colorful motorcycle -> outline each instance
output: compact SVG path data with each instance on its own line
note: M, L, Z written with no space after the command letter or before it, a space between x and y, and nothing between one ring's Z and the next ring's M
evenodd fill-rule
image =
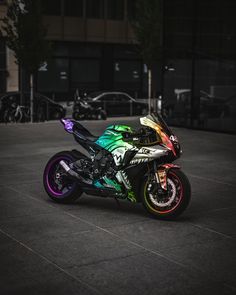
M171 219L178 216L185 210L189 203L191 195L191 188L188 179L178 166L171 163L181 155L181 149L177 138L172 132L160 115L153 114L140 118L142 128L137 131L126 125L112 125L105 129L104 133L99 137L94 136L83 126L78 122L72 119L65 118L61 120L66 131L72 134L77 142L89 152L89 157L77 150L65 151L56 154L49 160L45 168L43 179L45 189L51 199L59 203L69 203L81 196L83 192L89 195L96 195L104 197L112 197L118 199L126 199L134 203L141 202L149 213L161 219Z

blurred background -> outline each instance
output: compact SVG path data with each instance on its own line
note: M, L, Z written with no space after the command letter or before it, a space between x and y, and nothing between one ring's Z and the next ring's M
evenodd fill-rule
M51 57L38 69L35 81L35 87L36 91L58 103L68 107L75 98L75 93L88 94L95 92L126 92L132 99L146 103L149 95L151 99L152 110L161 111L171 125L231 132L236 132L236 0L158 0L160 9L156 17L160 26L159 57L152 61L152 81L151 94L148 89L148 66L139 49L139 44L134 31L133 24L140 21L137 11L137 0L41 0L43 21L47 28L47 39L53 43ZM26 70L16 64L13 52L6 47L4 35L0 41L0 93L20 92L25 93L29 92L29 75ZM6 15L8 1L0 0L0 20ZM125 99L115 94L106 99L118 104ZM121 110L117 115L124 115Z

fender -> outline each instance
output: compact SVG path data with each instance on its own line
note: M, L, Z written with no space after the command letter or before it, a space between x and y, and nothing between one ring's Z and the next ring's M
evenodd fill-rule
M163 190L167 190L167 174L169 170L174 168L179 169L180 169L180 166L171 163L167 163L167 164L160 165L155 173L157 182L158 182Z

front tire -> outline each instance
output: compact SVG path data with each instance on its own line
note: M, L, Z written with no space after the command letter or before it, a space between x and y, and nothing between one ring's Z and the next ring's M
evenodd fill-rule
M188 179L182 171L178 169L170 169L167 174L168 195L164 198L160 198L157 194L153 194L147 191L150 184L150 178L146 179L143 184L141 192L142 196L142 202L146 210L151 214L157 218L165 220L173 219L182 214L187 207L190 201L191 197L191 188Z
M43 181L44 187L49 197L54 201L58 203L71 203L81 196L82 192L78 184L75 180L68 178L64 170L59 163L62 160L68 164L76 160L69 151L65 151L56 154L50 159L46 165L43 176Z

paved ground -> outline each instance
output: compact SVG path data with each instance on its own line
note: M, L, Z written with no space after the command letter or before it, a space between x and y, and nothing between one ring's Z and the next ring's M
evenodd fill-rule
M0 295L19 294L118 294L122 295L129 294L169 294L208 294L236 294L236 258L235 254L236 202L236 161L235 156L236 136L182 129L174 129L181 140L184 153L180 162L192 185L192 202L185 214L178 220L173 222L160 221L150 218L141 206L123 202L119 209L113 199L106 199L83 196L75 205L58 205L49 200L42 186L42 172L48 158L58 151L77 146L72 137L64 132L59 122L0 126L0 275ZM96 134L100 133L104 126L112 122L86 122L85 124Z

